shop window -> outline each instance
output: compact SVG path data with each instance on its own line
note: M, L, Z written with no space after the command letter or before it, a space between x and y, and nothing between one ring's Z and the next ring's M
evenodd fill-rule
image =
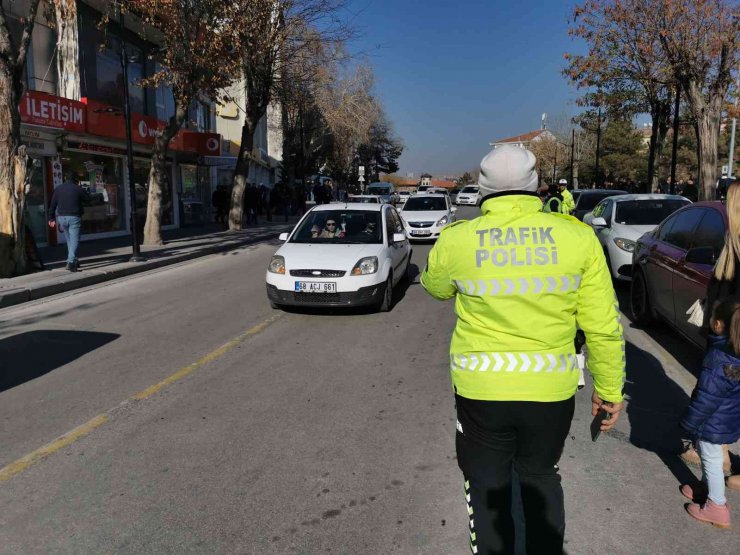
M26 196L26 220L29 227L37 244L47 243L47 220L45 196L44 176L43 165L34 166L31 177L29 190Z
M122 165L123 159L96 155L80 152L67 151L62 157L62 165L64 170L73 170L80 180L81 186L89 193L89 201L85 204L82 220L82 234L91 234L120 231L125 229L124 210L124 194Z
M150 161L134 160L134 183L136 194L137 218L142 225L146 217L149 194L149 176L151 165ZM172 166L167 163L164 179L162 184L162 218L161 222L163 226L174 224L173 198L172 191L171 177Z

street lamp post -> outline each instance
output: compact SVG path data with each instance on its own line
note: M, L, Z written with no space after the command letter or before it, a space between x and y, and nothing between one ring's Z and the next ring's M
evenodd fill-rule
M680 129L679 127L680 123L680 86L676 85L675 102L673 125L672 152L670 174L670 194L676 194L676 175L677 159L678 141Z
M595 163L596 185L598 189L600 185L600 158L601 136L601 106L598 109L597 121L596 138L596 153Z
M121 45L120 53L123 76L123 112L126 135L127 165L128 181L131 209L130 207L130 215L132 238L132 253L131 262L142 262L147 259L141 255L138 237L138 226L136 210L136 194L133 176L134 171L133 156L133 147L131 127L131 112L129 94L128 71L128 58L126 50L125 41L122 35L120 39ZM122 11L119 11L119 21L122 31L124 28L124 16Z

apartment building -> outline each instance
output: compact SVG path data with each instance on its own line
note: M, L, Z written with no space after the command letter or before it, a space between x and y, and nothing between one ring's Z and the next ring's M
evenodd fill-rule
M129 180L126 160L125 127L123 115L123 73L120 54L122 40L127 48L134 159L133 180L137 215L144 219L148 195L148 175L155 130L163 126L174 111L172 95L165 86L146 88L138 86L139 80L159 71L159 65L148 54L158 46L143 37L154 37L154 33L145 33L131 17L123 26L113 20L102 30L98 23L110 3L104 0L78 0L76 22L60 31L47 17L48 8L41 2L24 76L26 91L21 102L22 137L34 162L35 169L28 198L28 222L38 244L65 242L64 236L47 227L48 206L55 187L62 183L64 172L70 169L77 174L92 199L83 216L82 240L131 234ZM241 136L241 129L225 126L223 141L218 129L217 107L207 99L200 99L191 104L188 122L172 142L167 162L168 170L164 193L163 228L204 224L211 219L211 195L217 183L231 185L234 157L231 148L222 153L222 143L229 145ZM28 0L2 0L11 33L20 33L22 19L28 14ZM268 153L268 131L257 132L257 148ZM61 49L57 39L59 31L67 34L66 48ZM272 182L268 175L258 175L267 184Z

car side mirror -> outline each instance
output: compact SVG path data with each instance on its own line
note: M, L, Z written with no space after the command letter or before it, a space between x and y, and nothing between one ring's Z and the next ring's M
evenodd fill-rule
M698 247L690 249L687 253L685 260L687 263L691 263L707 265L713 265L715 262L714 249L711 247Z
M279 236L279 240L284 242L288 240L289 236L289 233L281 233Z
M594 227L608 227L608 223L606 221L603 217L594 217L591 222Z
M454 213L458 211L458 208L453 206L452 208L451 206L451 212Z
M395 243L399 243L405 241L407 238L405 233L394 233L392 238L392 242Z

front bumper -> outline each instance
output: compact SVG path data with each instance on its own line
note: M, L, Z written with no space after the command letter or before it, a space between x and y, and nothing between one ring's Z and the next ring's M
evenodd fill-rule
M614 279L622 281L631 281L632 275L632 265L633 253L625 251L613 244L609 246L609 255L611 264L610 271Z
M444 226L434 226L427 228L420 228L406 227L406 232L407 236L410 241L425 241L434 240L438 238ZM415 234L412 232L422 232L425 234Z
M268 299L277 305L290 306L315 306L338 307L352 307L379 304L385 293L386 283L381 283L361 288L356 291L331 293L299 293L292 290L279 289L275 286L268 283L266 286Z
M465 205L476 206L478 203L477 199L473 198L462 198L458 197L456 200L456 204L459 205Z

